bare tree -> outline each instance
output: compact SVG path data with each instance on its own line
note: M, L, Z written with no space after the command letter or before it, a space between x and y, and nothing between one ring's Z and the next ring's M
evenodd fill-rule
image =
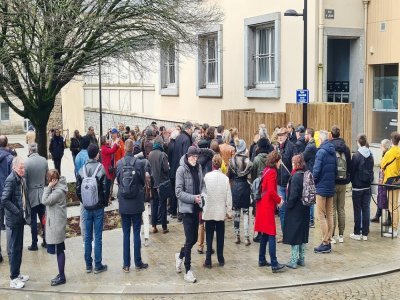
M207 1L197 0L0 0L0 95L11 108L22 117L30 119L36 128L40 154L47 157L47 141L46 128L50 114L54 106L56 96L65 85L72 80L74 76L85 74L103 59L110 57L121 57L135 62L135 53L165 45L179 44L180 51L186 46L196 44L196 34L221 21L222 13L220 9Z

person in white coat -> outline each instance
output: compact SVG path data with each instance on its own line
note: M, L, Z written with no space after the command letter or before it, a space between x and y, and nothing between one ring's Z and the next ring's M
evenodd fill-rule
M225 217L231 218L232 212L232 199L231 190L228 177L223 174L220 169L222 162L221 155L215 154L212 160L212 165L213 171L206 174L204 178L205 184L202 193L204 199L203 216L203 220L205 221L206 239L207 249L205 263L202 265L207 268L211 268L212 266L211 258L214 233L216 231L217 249L217 255L219 266L224 266L225 262L223 253L225 229Z

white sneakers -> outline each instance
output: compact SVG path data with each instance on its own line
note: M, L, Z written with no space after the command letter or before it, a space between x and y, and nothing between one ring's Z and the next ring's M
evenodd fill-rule
M10 281L10 288L16 289L20 289L24 287L25 286L25 282L29 280L29 276L28 275L24 275L20 274L18 277Z
M353 233L350 233L350 238L355 240L360 241L361 239L361 235L357 235Z
M192 271L190 269L184 276L184 280L190 283L195 283L196 281L196 279Z
M336 244L336 240L335 236L332 236L330 243L332 244Z
M338 235L340 236L332 236L331 240L331 244L336 244L337 242L342 243L344 242L344 238L343 235Z
M363 236L362 234L362 239L363 241L367 241L368 240L368 236Z
M177 273L181 273L182 271L182 264L183 260L179 258L180 254L181 253L177 253L175 254L176 266L176 271Z
M343 235L339 235L338 240L339 243L343 243L344 242L344 238Z

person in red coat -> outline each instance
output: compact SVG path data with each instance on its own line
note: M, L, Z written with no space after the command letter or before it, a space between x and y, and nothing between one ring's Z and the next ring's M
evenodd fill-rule
M262 234L260 242L259 257L259 267L271 266L273 273L284 270L285 265L279 264L276 255L276 235L275 212L276 206L281 207L283 203L283 201L277 193L277 169L279 168L281 161L281 156L277 151L273 151L266 157L267 164L262 174L262 181L261 185L262 197L256 204L256 211L255 226L254 230ZM271 263L267 262L266 257L266 246L269 241L269 252Z
M107 198L109 198L111 190L111 185L113 181L115 174L114 161L113 163L114 158L114 154L115 154L119 147L119 143L115 143L111 148L105 136L102 136L100 142L101 140L101 150L102 164L105 170L107 179L106 180L107 185L106 186L107 194Z

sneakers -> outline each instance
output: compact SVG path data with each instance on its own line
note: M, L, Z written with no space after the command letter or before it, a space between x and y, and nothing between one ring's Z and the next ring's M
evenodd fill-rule
M25 282L29 281L29 276L27 275L23 275L21 273L18 277L19 280L23 282Z
M180 257L180 253L176 253L175 255L176 265L176 271L177 273L181 273L182 271L182 264L183 260L181 259L180 259L179 255Z
M245 241L245 246L247 246L251 245L251 243L249 238L246 238Z
M259 267L272 266L270 265L272 264L267 261L263 261L258 263Z
M184 276L184 280L190 283L195 283L197 280L194 275L192 271L190 269Z
M361 239L361 235L356 235L358 234L351 233L350 236L350 238L355 240L360 241Z
M129 273L130 271L130 267L126 266L125 265L122 269L124 273Z
M108 268L107 265L102 265L99 267L94 269L94 274L97 274L107 271Z
M392 237L392 233L390 229L390 232L384 233L383 236L386 237L390 238ZM396 238L398 234L396 230L394 233L393 231L393 238Z
M314 249L314 253L321 253L319 254L326 253L331 253L331 244L324 245L326 244L320 243L322 244L315 248Z
M285 268L286 266L282 264L277 263L279 264L276 266L271 267L272 271L272 273L276 273L285 271Z
M61 285L66 283L66 279L64 275L64 277L62 277L59 275L58 275L53 279L51 281L51 286L56 286Z
M339 235L338 240L339 243L343 243L344 242L344 238L343 235Z
M362 239L363 241L367 241L368 240L368 236L366 236L362 235Z
M287 263L286 266L287 267L291 269L297 269L297 261L295 262L291 262L291 261Z
M10 288L16 289L20 289L24 287L25 285L24 281L23 283L18 277L12 280L10 280Z
M32 251L38 251L38 246L34 244L33 244L27 248L29 249L27 250Z
M330 240L331 244L336 244L336 237L334 236L332 236L331 241Z
M86 266L86 273L92 273L93 269L93 267L91 266Z
M138 271L147 269L149 265L147 263L143 263L140 265L135 267L136 271L137 269Z

